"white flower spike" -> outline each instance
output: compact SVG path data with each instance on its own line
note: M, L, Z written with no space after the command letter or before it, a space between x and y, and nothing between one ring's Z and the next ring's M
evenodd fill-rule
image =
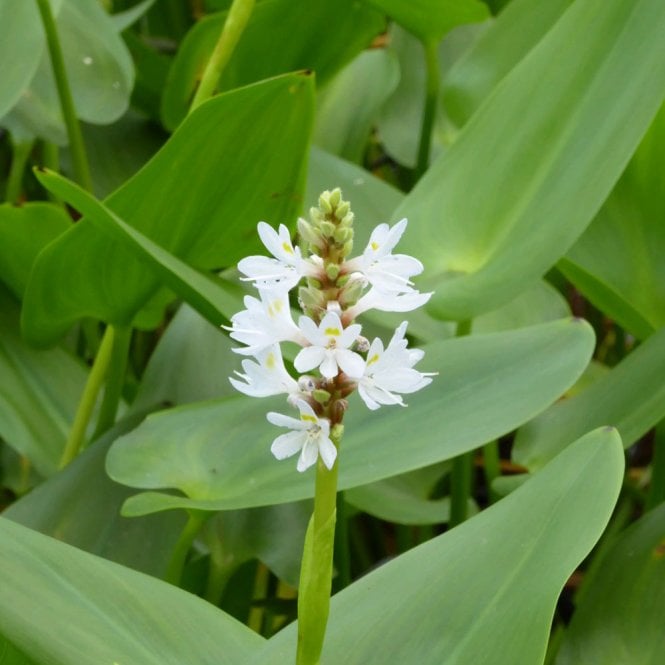
M372 233L369 242L362 255L345 262L341 269L347 274L360 273L366 281L381 292L388 293L400 293L414 291L410 278L421 273L423 269L422 263L411 256L391 253L399 241L407 226L407 219L403 219L391 228L385 223L378 225Z
M276 458L281 460L301 452L297 465L297 471L302 472L316 463L319 456L328 469L332 469L337 455L337 450L330 437L330 422L325 418L318 418L311 406L303 400L298 400L296 404L300 412L300 420L279 413L269 412L266 417L270 423L277 426L289 428L291 431L276 438L271 447L271 451Z
M294 287L304 276L319 276L320 270L313 261L302 258L300 248L292 244L287 226L281 224L278 232L265 222L258 222L258 233L265 247L275 258L271 258L263 256L252 256L242 259L238 264L239 271L245 275L243 281L253 281L258 288L263 289L282 288L288 291Z
M287 371L284 365L279 344L274 344L255 355L258 362L248 359L242 360L242 366L245 373L234 372L241 380L231 377L229 379L232 385L240 392L252 397L263 397L286 393L291 397L303 395L298 383Z
M384 350L382 341L377 338L373 341L368 352L365 373L358 383L358 393L369 409L376 410L382 405L396 405L406 406L399 394L405 394L412 393L430 384L435 373L422 373L412 368L424 356L424 352L420 350L411 350L407 348L407 342L404 338L407 325L406 320L396 330L387 348Z
M313 320L308 317L304 316L299 319L299 326L303 335L311 346L307 346L301 350L294 360L294 366L300 372L306 372L318 367L323 377L331 379L337 376L340 369L352 378L359 378L364 373L365 363L361 356L349 349L359 336L361 329L361 325L355 324L343 329L339 315L333 311L328 311L318 326Z

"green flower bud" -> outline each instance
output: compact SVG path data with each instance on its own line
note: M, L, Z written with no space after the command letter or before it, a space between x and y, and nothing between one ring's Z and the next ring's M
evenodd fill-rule
M340 188L336 188L331 192L327 192L330 205L334 208L340 204L342 193Z
M349 240L343 245L342 256L344 257L348 256L351 252L353 248L353 240Z
M330 280L334 282L337 278L339 274L340 268L339 264L330 263L325 266L325 270L327 275Z
M321 389L316 389L312 391L312 396L319 404L325 405L330 399L331 395L328 391Z
M335 230L333 237L336 243L343 245L346 242L353 239L353 230L349 228L339 227Z
M324 237L329 238L333 237L335 231L335 227L333 223L328 221L322 221L320 224L321 231Z

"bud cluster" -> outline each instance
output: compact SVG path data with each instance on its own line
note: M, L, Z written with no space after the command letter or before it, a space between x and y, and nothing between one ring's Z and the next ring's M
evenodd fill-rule
M298 470L303 471L320 459L329 470L334 465L343 429L343 417L348 405L347 398L355 389L370 410L392 404L405 406L401 395L413 392L429 384L432 376L414 369L424 352L407 348L406 321L399 325L386 349L379 338L371 342L361 335L361 325L354 322L356 317L369 309L388 311L409 311L424 304L432 294L420 294L409 279L423 271L422 264L413 257L391 253L408 224L403 219L392 227L382 223L374 230L362 255L349 259L354 239L353 212L339 189L321 193L318 207L310 209L310 220L298 219L298 230L302 247L293 245L287 228L282 224L277 232L263 221L258 224L259 236L272 257L252 256L238 262L239 271L257 287L259 298L245 296L245 309L231 318L230 336L245 346L235 349L238 354L254 357L242 361L243 372L230 379L235 388L248 395L259 397L287 393L289 402L299 410L299 419L272 412L267 415L270 423L291 430L275 439L271 449L278 460L299 453ZM301 346L292 364L299 374L297 381L285 368L280 345L285 341ZM296 325L291 313L289 292L298 286L298 302L303 312Z

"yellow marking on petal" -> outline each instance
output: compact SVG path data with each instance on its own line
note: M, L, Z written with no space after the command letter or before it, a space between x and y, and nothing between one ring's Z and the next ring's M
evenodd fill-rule
M283 242L282 244L282 248L288 253L293 255L294 251L289 243L285 242Z
M379 246L378 242L372 241L370 246L374 251L378 250Z
M341 335L341 331L337 328L326 328L324 334L328 336L339 336Z
M275 368L276 364L275 357L273 353L269 353L269 354L266 359L266 366L271 370Z
M301 414L301 420L315 423L317 422L317 418L308 414Z
M283 306L283 302L280 300L275 300L270 303L267 310L270 317L273 318L282 310Z
M378 361L379 360L379 356L378 354L374 354L367 362L367 366L368 366Z

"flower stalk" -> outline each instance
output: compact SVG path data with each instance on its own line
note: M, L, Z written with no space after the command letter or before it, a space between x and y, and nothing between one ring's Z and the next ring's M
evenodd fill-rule
M310 209L310 220L298 219L301 247L292 243L287 226L281 225L278 231L261 221L257 233L272 256L249 256L238 263L243 279L257 287L259 297L246 296L245 309L232 317L229 336L243 345L233 350L244 357L241 371L230 379L236 389L254 398L286 393L288 403L298 409L299 418L274 412L266 414L270 424L289 430L275 437L270 450L278 460L298 455L296 468L300 473L316 466L315 503L305 542L299 587L297 665L313 665L320 662L329 610L335 546L338 458L349 394L356 392L371 411L384 406L406 406L402 397L430 384L432 374L419 372L414 366L422 359L424 352L407 347L406 320L398 327L386 348L379 338L370 341L361 335L362 326L354 321L358 315L372 308L387 311L409 311L425 303L432 294L418 292L410 279L424 270L419 260L393 252L407 226L406 218L391 226L381 223L374 230L362 255L349 259L354 244L353 213L338 189L321 194L318 207ZM279 346L284 343L300 346L293 364L300 377L294 378L285 367ZM288 293L295 288L303 315L294 321ZM344 584L348 583L348 560L343 566Z

